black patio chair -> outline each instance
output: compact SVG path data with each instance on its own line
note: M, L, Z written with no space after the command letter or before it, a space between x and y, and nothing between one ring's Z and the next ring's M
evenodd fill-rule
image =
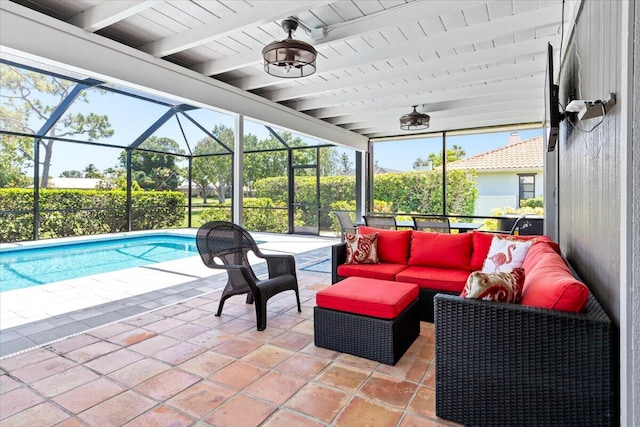
M345 241L345 232L350 232L355 234L357 230L357 225L354 224L348 212L342 211L334 211L334 213L338 219L340 226L341 243Z
M386 229L397 230L397 225L396 220L394 216L386 215L365 215L364 217L365 223L367 226L380 229Z
M450 222L448 217L442 216L414 216L412 217L414 224L414 229L419 230L433 232L446 233L450 233Z
M228 275L228 281L222 293L216 316L220 316L226 299L235 295L247 294L246 304L255 303L257 323L257 330L261 331L266 328L266 305L269 298L283 291L294 290L296 297L298 313L301 309L294 256L290 255L267 255L262 253L249 233L241 227L233 223L222 221L212 221L200 226L196 236L196 244L200 255L206 267L226 270ZM266 260L268 269L268 279L259 280L252 269L247 256L250 251L256 256Z

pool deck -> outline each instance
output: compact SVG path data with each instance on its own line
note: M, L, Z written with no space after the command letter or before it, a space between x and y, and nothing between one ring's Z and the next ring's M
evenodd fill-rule
M220 292L226 281L226 274L222 271L206 268L198 256L57 282L49 284L3 292L0 296L0 358L40 346L124 319L214 292ZM298 269L303 269L330 257L330 246L340 241L335 238L264 233L252 233L255 239L261 241L260 248L266 253L289 253L295 256ZM170 230L171 234L195 235L196 229ZM255 267L257 275L266 274L266 264L258 263Z

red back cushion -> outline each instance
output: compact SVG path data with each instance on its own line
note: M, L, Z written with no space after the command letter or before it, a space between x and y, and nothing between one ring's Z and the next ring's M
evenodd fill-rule
M441 233L436 233L421 231L413 231L409 264L413 266L424 266L456 269L470 271L470 266L472 243L472 235L468 233L455 234Z
M575 278L563 259L548 245L540 245L547 248L534 255L539 258L533 268L525 271L525 279L521 304L523 305L574 312L581 312L586 305L589 293L588 288L581 282ZM539 245L537 243L532 249Z
M378 248L377 246L379 261L384 262L402 264L406 265L409 252L409 246L412 230L383 230L365 226L361 226L357 229L359 234L378 234Z

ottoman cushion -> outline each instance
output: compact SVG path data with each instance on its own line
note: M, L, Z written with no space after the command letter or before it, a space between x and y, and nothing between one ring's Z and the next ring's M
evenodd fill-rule
M316 302L319 307L368 316L385 319L394 319L414 301L418 298L419 290L416 284L398 282L355 277L350 277L328 288L324 289L316 294Z

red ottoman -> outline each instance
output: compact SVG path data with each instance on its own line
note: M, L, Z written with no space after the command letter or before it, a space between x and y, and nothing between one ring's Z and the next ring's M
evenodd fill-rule
M416 284L357 277L350 277L317 293L314 311L314 340L316 346L354 355L387 364L394 365L418 337L420 328L418 306L417 302L419 290Z

